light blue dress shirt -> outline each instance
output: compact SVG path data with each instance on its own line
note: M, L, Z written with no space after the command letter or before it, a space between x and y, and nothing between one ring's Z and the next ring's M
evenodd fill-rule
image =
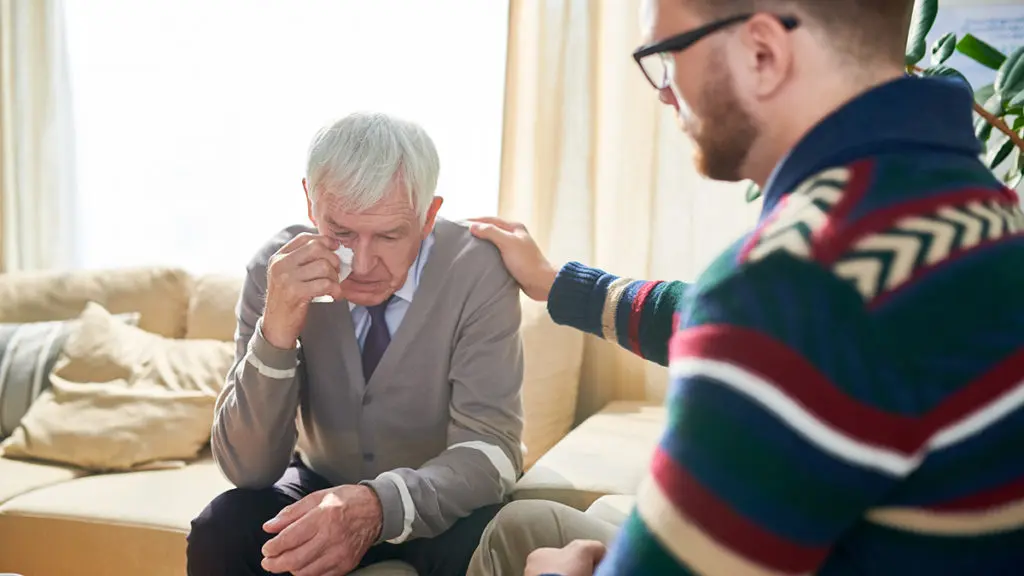
M432 231L421 244L419 253L410 268L405 282L395 293L392 301L385 311L385 318L389 331L392 336L396 333L410 306L432 247L434 243L434 235ZM359 346L361 351L371 323L369 313L365 307L349 303L350 310Z

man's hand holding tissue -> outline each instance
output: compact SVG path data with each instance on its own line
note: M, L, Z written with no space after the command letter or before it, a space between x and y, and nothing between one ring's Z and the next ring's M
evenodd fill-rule
M337 240L321 235L304 233L297 236L279 249L269 261L265 309L262 322L263 338L276 348L287 349L294 348L304 326L310 302L316 297L329 296L336 300L343 299L343 291L338 277L342 266L340 257L335 251L341 246Z
M339 487L318 491L285 508L263 526L265 531L276 535L264 545L262 567L269 572L314 576L344 575L354 569L380 534L382 522L381 504L372 489L366 486L344 485Z
M498 218L486 217L469 219L472 234L477 237L493 243L499 250L505 266L529 298L538 301L546 301L558 272L544 255L523 224L511 222Z

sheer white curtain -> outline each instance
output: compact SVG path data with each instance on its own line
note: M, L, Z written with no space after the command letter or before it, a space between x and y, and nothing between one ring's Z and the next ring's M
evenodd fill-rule
M436 140L442 165L438 192L447 199L441 215L456 219L497 210L508 13L507 0L430 0L91 0L66 3L78 161L75 265L88 268L156 264L184 266L193 271L239 273L260 243L285 225L307 221L301 181L307 144L320 124L361 108L398 114L420 122Z
M0 0L0 272L25 271L65 267L69 262L73 223L70 216L73 211L74 162L72 128L68 98L69 91L62 0Z

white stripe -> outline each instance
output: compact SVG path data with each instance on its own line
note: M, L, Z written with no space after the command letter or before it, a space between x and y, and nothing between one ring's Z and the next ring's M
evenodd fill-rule
M44 373L45 366L53 345L57 338L62 333L64 326L61 324L56 324L50 331L37 357L36 363L29 400L31 404L39 395L41 390L43 379L49 377L49 373Z
M392 482L397 488L401 498L403 513L403 530L400 535L386 542L394 544L399 544L405 541L412 531L412 524L416 514L415 506L405 480L399 474L389 471L380 474L376 479L386 479Z
M516 476L515 469L508 455L498 446L482 441L470 441L454 444L447 449L466 448L477 450L481 452L487 457L498 473L503 491L502 498L511 493L514 487Z
M708 376L751 398L778 416L790 427L827 452L850 463L882 472L895 477L905 476L919 464L920 456L909 457L888 449L864 443L847 435L815 417L804 408L764 378L734 365L724 362L706 359L687 358L671 363L670 370L673 378L692 376Z
M250 350L246 356L247 360L252 366L256 368L259 374L268 378L281 379L291 378L295 376L296 372L296 368L284 369L277 369L268 366L264 363Z
M8 342L2 361L0 361L0 398L2 398L6 381L16 350L18 342L23 336L23 327L18 327L13 332ZM6 436L8 432L3 425L3 411L0 411L0 436Z
M1024 405L1024 382L1019 382L1017 386L986 406L976 411L957 422L949 425L938 432L929 440L928 447L934 450L943 449L962 441L980 432L1018 408Z

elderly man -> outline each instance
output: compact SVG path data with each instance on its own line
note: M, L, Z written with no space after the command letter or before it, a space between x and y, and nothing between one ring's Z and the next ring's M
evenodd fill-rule
M304 188L312 227L291 226L270 239L252 258L237 311L236 361L216 408L211 447L220 469L237 488L218 496L193 522L188 541L188 574L195 576L226 576L279 573L315 576L345 574L357 567L395 558L411 564L420 574L463 575L481 532L508 495L521 470L522 386L523 367L518 290L493 246L472 237L467 228L436 218L442 199L434 196L440 162L432 141L420 126L381 114L354 114L320 131L310 147ZM338 255L352 251L350 275L339 281L349 267Z
M758 226L725 250L693 284L629 281L574 262L555 269L521 226L489 218L478 223L476 233L497 243L509 268L530 297L546 301L555 321L616 340L647 357L668 363L671 378L666 429L623 529L559 504L523 501L507 505L484 534L470 575L610 575L925 574L1020 574L1024 565L1024 405L1024 220L1016 193L1002 186L981 161L972 125L972 94L957 82L905 76L904 51L911 0L647 0L646 43L633 56L664 103L673 107L697 148L699 170L716 180L754 179L765 193Z

